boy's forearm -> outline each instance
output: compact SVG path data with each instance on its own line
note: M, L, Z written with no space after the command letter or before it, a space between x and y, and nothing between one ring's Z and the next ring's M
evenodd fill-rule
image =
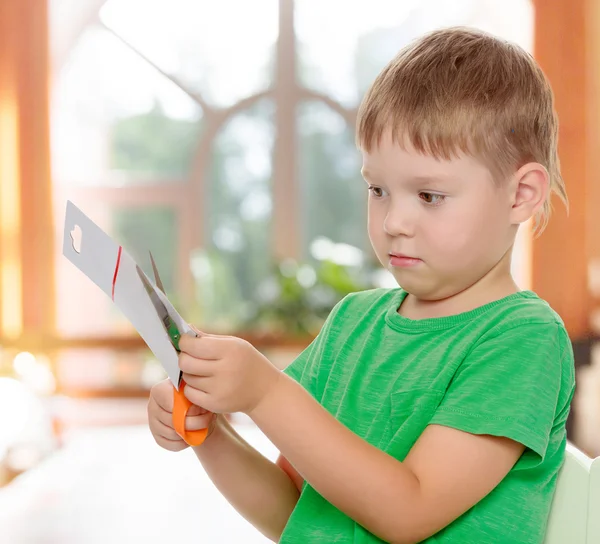
M196 455L214 484L236 510L266 536L274 541L278 540L299 498L299 491L287 474L275 464L261 454L245 441L229 424L224 417L219 416L215 429L203 445L193 448Z
M412 532L411 519L419 516L421 500L420 485L415 475L402 463L364 441L339 422L310 396L300 385L283 374L277 386L250 415L257 424L306 481L326 499L353 519L384 540L392 542L408 542L413 541L408 535Z

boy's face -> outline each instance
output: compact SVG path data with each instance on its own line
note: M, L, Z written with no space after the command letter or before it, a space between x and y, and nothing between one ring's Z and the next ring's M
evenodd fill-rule
M407 291L422 300L438 300L452 296L477 283L505 257L514 240L516 229L509 219L512 203L508 184L499 188L493 181L490 172L482 163L467 155L447 161L417 153L410 145L404 151L388 134L369 153L363 152L363 176L370 187L368 205L368 228L370 240L381 263L392 272L398 283Z

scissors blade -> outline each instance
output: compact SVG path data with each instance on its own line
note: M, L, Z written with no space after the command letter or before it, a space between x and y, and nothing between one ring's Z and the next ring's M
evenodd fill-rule
M157 294L155 290L140 267L136 265L137 272L152 303L164 327L170 338L173 345L178 352L179 350L179 343L180 333L176 325L171 318L166 307Z
M149 252L152 267L156 285L164 294L165 292L164 287L160 278L160 276L155 262L153 256L151 252Z

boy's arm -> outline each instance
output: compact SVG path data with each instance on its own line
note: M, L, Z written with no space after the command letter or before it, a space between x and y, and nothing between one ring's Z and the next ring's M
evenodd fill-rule
M241 437L223 417L219 416L214 429L205 443L193 449L213 483L239 513L262 533L273 541L278 541L299 497L299 491L295 484L285 471L258 452Z
M257 407L249 414L301 476L327 500L377 536L394 544L419 542L446 526L492 491L511 469L524 451L524 445L506 438L471 434L440 425L429 425L402 463L363 440L339 422L306 391L289 377L281 374L278 383Z
M299 492L301 492L303 487L304 479L294 468L290 463L284 456L280 454L276 462L277 466L281 468L285 472L295 485Z

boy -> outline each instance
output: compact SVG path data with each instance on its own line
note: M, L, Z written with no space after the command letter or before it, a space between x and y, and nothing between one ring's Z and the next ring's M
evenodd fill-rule
M372 245L382 264L391 270L401 288L372 290L348 296L335 307L315 341L282 373L248 343L233 337L205 335L181 340L180 368L187 383L185 394L198 408L188 422L190 430L210 426L209 438L194 451L215 484L237 510L272 540L297 544L320 543L541 543L566 443L565 424L574 390L572 345L560 317L532 291L521 291L510 276L511 253L518 227L533 217L542 230L549 215L552 192L567 200L557 157L557 123L550 86L534 60L520 48L478 31L456 28L433 32L403 49L376 79L358 111L357 138L363 157L363 175L368 185L368 229ZM150 427L158 444L175 452L187 446L171 429L171 386L167 381L152 388L149 406ZM238 411L248 414L282 453L274 465L243 441L219 414Z

